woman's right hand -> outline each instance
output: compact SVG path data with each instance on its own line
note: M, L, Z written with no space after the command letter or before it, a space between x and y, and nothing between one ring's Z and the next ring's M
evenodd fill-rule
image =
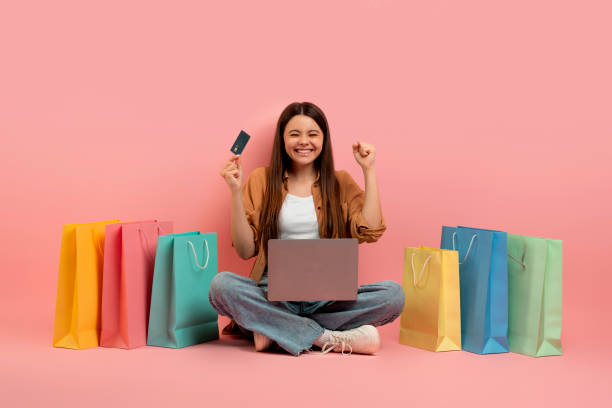
M239 155L235 155L230 158L221 171L220 174L225 180L229 187L232 193L240 192L242 187L242 170Z

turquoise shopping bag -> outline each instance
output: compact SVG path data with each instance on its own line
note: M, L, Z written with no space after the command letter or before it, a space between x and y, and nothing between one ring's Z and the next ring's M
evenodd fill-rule
M208 298L210 283L217 272L217 240L216 233L189 232L189 233L161 235L158 240L153 281L147 343L149 345L176 348L184 347L219 338L217 314L210 304Z
M459 250L461 307L461 333L462 349L479 354L500 353L508 352L508 288L507 233L498 231L461 227L456 228L444 226L442 230L441 249Z

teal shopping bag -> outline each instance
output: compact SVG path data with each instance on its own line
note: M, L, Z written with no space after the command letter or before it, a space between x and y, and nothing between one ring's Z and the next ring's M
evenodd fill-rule
M209 303L208 296L211 281L217 272L217 242L216 233L188 232L190 233L161 235L158 240L153 281L147 343L149 345L176 348L184 347L219 338L217 319L218 315Z
M508 339L510 351L536 357L562 354L561 341L562 283L562 241L558 240L508 234L508 273L509 295L509 324Z

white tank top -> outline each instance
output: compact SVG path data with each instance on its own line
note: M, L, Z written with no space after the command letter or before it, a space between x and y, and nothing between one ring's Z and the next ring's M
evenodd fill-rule
M280 239L316 239L320 238L317 217L313 197L312 195L307 197L299 197L291 194L287 194L282 206L279 214L278 231L278 235Z

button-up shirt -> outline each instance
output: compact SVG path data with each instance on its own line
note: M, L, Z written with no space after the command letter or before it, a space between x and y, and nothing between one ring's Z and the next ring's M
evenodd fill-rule
M357 238L359 242L374 242L378 240L386 229L384 218L381 219L381 225L370 227L361 214L366 194L346 171L335 171L339 186L340 204L343 218L346 222L352 238ZM267 265L267 260L262 243L257 242L258 233L260 226L259 222L266 191L268 167L261 167L254 170L249 176L242 193L242 197L247 220L253 232L255 243L255 253L256 259L249 276L256 282L260 280ZM320 173L318 172L315 180L312 185L311 189L319 226L320 236L325 221L321 215L322 198L320 184ZM284 201L288 192L288 175L286 171L283 176L282 201ZM224 335L230 333L236 328L234 321L223 330Z

